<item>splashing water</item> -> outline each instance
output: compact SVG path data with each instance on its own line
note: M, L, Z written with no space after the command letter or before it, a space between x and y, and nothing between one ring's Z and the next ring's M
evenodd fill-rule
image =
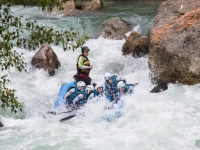
M19 73L16 69L12 68L9 72L9 77L12 82L8 87L17 89L16 93L19 101L23 103L24 111L14 115L10 114L9 111L0 110L3 115L2 122L6 126L0 129L0 149L13 150L19 150L24 149L29 150L44 149L58 149L63 150L67 149L74 150L80 149L87 150L100 150L104 149L109 150L155 149L167 149L185 149L190 150L199 149L200 129L200 92L199 94L200 85L188 86L182 86L170 84L168 90L158 94L148 92L156 85L152 85L149 78L148 57L138 58L137 59L130 56L122 57L121 49L125 40L109 40L100 38L88 40L86 44L90 49L89 58L93 66L93 68L90 75L94 82L103 83L103 76L106 71L126 77L128 83L139 83L134 90L134 95L124 98L125 104L124 108L120 110L122 112L122 116L109 121L102 119L115 113L115 111L103 110L107 100L103 99L95 103L89 103L81 110L85 115L75 117L68 121L61 123L53 119L43 119L42 113L52 108L59 92L59 88L57 85L59 81L65 81L69 82L73 80L72 76L76 73L76 60L80 53L80 49L64 52L62 47L51 45L61 63L61 67L57 70L55 75L51 77L41 69L33 70L30 63L35 52L29 52L23 49L17 49L18 52L24 52L25 61L28 63L28 72ZM139 30L144 31L141 21L149 20L149 18L141 19ZM52 18L46 22L53 22ZM27 9L35 9L35 6ZM60 18L60 22L66 18ZM84 18L80 18L80 22Z

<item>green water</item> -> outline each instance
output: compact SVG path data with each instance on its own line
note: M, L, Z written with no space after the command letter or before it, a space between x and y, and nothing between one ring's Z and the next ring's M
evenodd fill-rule
M102 28L103 23L107 20L114 17L119 17L124 19L124 20L132 22L134 26L140 25L138 26L140 27L138 31L138 32L143 35L147 35L149 30L153 25L153 21L155 16L157 12L158 7L163 0L123 0L125 1L120 0L122 1L108 2L104 3L104 7L102 10L95 12L86 12L88 13L79 12L74 16L55 17L49 16L44 15L41 11L37 12L36 7L34 11L35 13L30 12L30 13L24 10L18 12L18 14L28 15L32 18L37 20L40 23L44 23L49 25L53 25L55 27L60 29L64 29L69 30L67 29L73 28L81 34L85 33L91 37L91 38L95 38L99 37L99 34Z

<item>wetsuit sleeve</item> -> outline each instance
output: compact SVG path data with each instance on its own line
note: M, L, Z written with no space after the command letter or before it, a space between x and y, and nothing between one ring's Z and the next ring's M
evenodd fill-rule
M92 100L90 99L94 98L94 93L91 93L88 98L88 100Z
M117 76L116 79L118 81L123 81L126 85L126 78L119 76Z
M74 106L76 103L77 102L85 97L84 96L83 94L81 94L77 95L77 96L73 101Z
M70 89L65 95L64 98L65 99L73 93L75 92L75 88Z
M127 92L127 93L132 94L133 94L133 92L134 86L130 85L132 86L129 86L129 88Z
M81 69L88 69L89 66L87 66L83 65L84 59L84 57L82 56L80 56L78 62L78 67Z

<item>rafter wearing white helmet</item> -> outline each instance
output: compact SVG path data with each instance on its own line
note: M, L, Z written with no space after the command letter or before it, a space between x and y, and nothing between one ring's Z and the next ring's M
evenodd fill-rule
M95 89L99 94L102 94L103 90L103 85L101 84L96 84Z

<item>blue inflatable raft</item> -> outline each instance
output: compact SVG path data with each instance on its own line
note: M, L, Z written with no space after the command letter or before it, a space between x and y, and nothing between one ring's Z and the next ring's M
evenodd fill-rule
M60 89L60 91L58 95L58 97L55 103L54 108L57 109L61 106L65 105L67 103L64 101L64 97L67 92L69 89L71 87L76 85L76 83L77 82L73 81L62 85Z

